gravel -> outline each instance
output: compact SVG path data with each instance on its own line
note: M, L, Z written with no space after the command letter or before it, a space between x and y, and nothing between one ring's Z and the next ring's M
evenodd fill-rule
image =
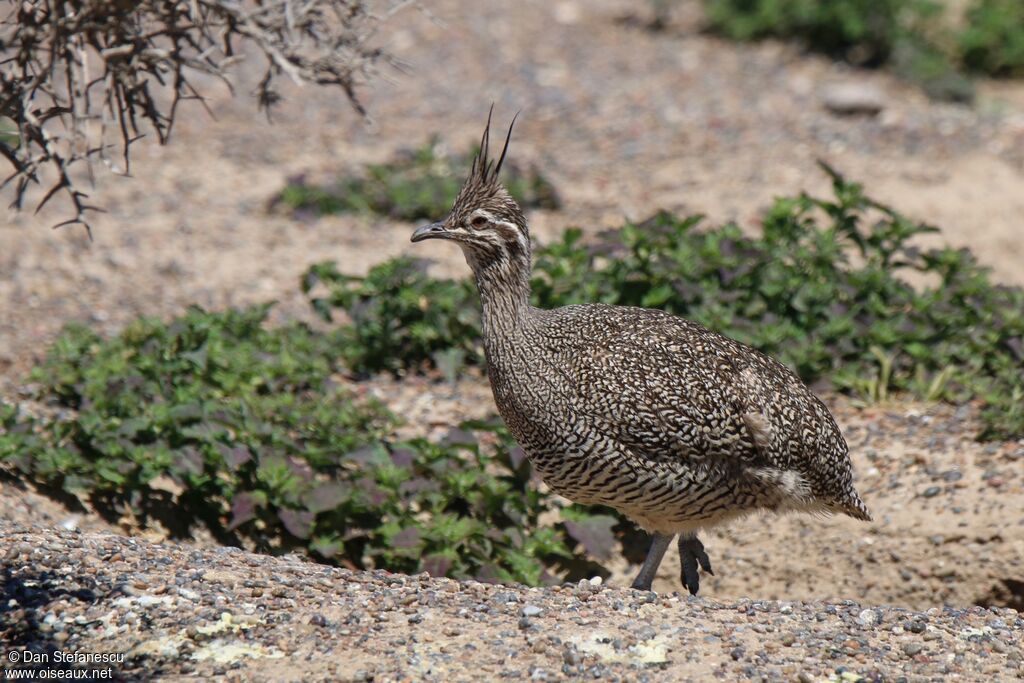
M118 653L124 660L110 665L118 678L223 676L228 681L401 680L451 681L505 678L539 680L579 678L625 681L765 677L769 680L890 680L958 677L963 680L1006 680L1024 675L1021 657L1024 618L1007 608L935 608L922 612L887 606L864 606L853 601L825 602L693 598L676 593L655 595L601 585L528 588L325 567L294 556L274 558L230 548L197 549L96 532L17 526L2 521L4 585L0 631L9 650L55 653ZM259 583L273 588L256 596L250 586Z

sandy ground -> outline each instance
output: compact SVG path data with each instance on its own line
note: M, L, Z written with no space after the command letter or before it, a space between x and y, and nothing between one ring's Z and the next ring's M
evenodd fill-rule
M412 253L409 225L354 215L304 222L265 209L290 175L328 176L421 144L434 133L459 150L473 143L492 100L500 122L521 108L512 154L543 169L564 198L563 210L530 215L534 237L548 240L569 224L593 231L664 208L704 213L714 222L735 220L751 231L773 195L827 191L827 179L813 164L820 157L866 185L872 195L944 230L933 241L971 247L1003 283L1024 284L1024 84L982 84L975 108L933 103L886 73L859 72L775 43L738 47L701 34L686 12L664 33L650 33L630 18L630 2L548 2L437 2L427 15L411 10L397 16L387 44L409 67L363 92L375 124L361 122L340 96L311 88L293 89L270 127L245 97L232 100L210 83L213 122L198 108L186 109L170 147L138 145L130 179L102 175L94 198L110 212L95 217L92 243L80 229L48 229L64 217L58 204L44 212L0 215L0 385L7 400L62 325L76 319L111 333L139 314L170 317L192 302L214 308L277 299L277 319L311 317L297 281L311 263L332 258L353 273L395 254ZM717 636L732 648L741 599L798 601L814 623L850 636L823 601L922 609L994 605L1024 610L1024 442L978 444L972 410L899 404L862 409L837 401L836 416L851 445L860 488L876 519L871 525L840 519L755 517L704 539L717 572L702 582L701 614L729 615ZM885 613L884 629L852 635L864 660L856 670L867 676L873 663L894 676L921 663L921 675L941 676L942 657L963 655L972 662L962 675L990 681L1019 670L1020 661L987 654L975 663L971 642L945 621L938 641L900 661L902 637L889 643L893 628L905 619ZM408 416L408 429L424 432L491 409L484 379L470 374L455 388L418 378L373 380L366 385ZM53 538L159 555L144 543L88 534L115 530L89 513L77 513L14 482L1 481L0 513L9 524L75 527L88 533ZM768 663L730 657L716 641L699 652L717 653L694 665L675 631L671 671L680 679L724 671L727 679ZM880 88L886 105L878 116L837 116L824 109L823 92L838 82ZM381 680L427 677L423 669L387 665L332 627L317 647L359 655ZM776 677L835 675L850 653L831 661L821 642L814 641L796 663L779 661ZM629 620L663 625L676 618L700 620L693 602L677 599ZM437 273L466 273L456 251L427 243L414 252L436 260ZM403 652L420 646L391 623L369 641ZM132 648L167 625L148 626L148 611L124 607L134 615ZM666 595L678 589L677 562L670 556L654 588ZM435 641L459 609L475 609L455 601L436 612ZM760 625L798 634L805 627L774 612ZM341 594L350 579L327 569L306 567ZM536 660L553 677L561 674L564 643L545 647L556 663ZM536 658L507 655L492 673L514 664L528 678ZM129 559L124 567L101 568L107 582L119 582L139 568ZM273 572L289 564L231 555L231 561ZM531 635L516 634L516 618L502 616L493 627L508 630L532 652ZM621 560L605 583L625 586L634 567ZM1008 617L1004 642L1020 644L1020 622ZM4 575L25 577L24 556L15 554ZM284 650L288 667L315 654L313 650ZM186 673L174 657L164 657L169 677ZM616 674L633 680L648 669L629 669L628 660ZM50 596L36 609L41 620L53 601L72 598ZM970 629L995 617L969 613ZM105 643L72 628L85 646ZM447 589L423 583L417 596ZM308 667L287 670L328 678ZM228 556L209 550L202 562ZM197 579L197 591L219 591ZM294 621L308 630L309 612ZM596 655L582 666L613 660ZM314 610L315 596L296 606ZM6 528L0 548L14 543ZM735 647L750 648L747 632ZM192 550L166 550L178 559ZM560 617L546 626L565 628ZM455 629L479 628L472 620Z

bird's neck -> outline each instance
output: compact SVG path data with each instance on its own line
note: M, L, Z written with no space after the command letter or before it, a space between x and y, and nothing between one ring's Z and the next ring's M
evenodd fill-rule
M515 251L511 253L505 252L496 258L478 260L472 257L468 257L479 291L482 307L482 321L484 340L494 336L506 336L521 330L529 308L531 265L529 252Z

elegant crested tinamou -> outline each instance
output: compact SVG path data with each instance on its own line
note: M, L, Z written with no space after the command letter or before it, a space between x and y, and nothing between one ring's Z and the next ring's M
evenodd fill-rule
M446 219L416 229L411 240L444 239L459 244L475 277L482 305L482 330L487 373L500 414L542 478L555 491L576 503L610 505L653 535L652 546L632 587L648 591L671 539L678 534L683 586L696 595L699 585L698 567L711 574L710 562L697 532L758 510L841 513L866 521L871 516L853 486L848 447L829 411L788 368L760 352L685 319L658 310L593 304L545 310L530 306L531 242L523 211L498 180L513 128L496 163L488 157L490 118L468 178Z

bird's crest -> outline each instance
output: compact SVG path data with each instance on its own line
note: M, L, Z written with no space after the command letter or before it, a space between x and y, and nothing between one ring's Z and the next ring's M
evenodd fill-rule
M489 142L493 108L493 104L488 115L487 123L481 138L479 150L473 160L470 174L455 200L452 213L457 215L464 211L497 202L499 206L512 201L502 187L498 177L507 155L512 132L518 113L512 118L501 153L496 162L490 158Z
M489 157L489 134L493 112L493 103L489 111L486 127L482 135L479 151L473 161L471 172L471 179L475 179L480 185L487 185L496 183L502 166L507 154L512 132L518 113L512 118L501 154L496 164Z

